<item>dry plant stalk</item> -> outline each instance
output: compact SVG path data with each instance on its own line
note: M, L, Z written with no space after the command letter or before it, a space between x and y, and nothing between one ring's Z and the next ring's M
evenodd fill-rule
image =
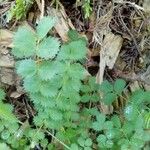
M111 31L109 27L109 25L113 16L112 15L113 11L113 7L110 2L110 10L103 16L99 17L99 14L97 14L97 18L95 28L93 34L93 41L101 46L100 54L100 58L99 69L96 79L97 79L97 83L101 84L103 81L104 72L107 65L110 69L112 69L118 56L120 50L123 42L123 38L117 35L114 35ZM105 114L110 114L113 112L113 108L112 106L108 106L101 102L101 108L100 106L101 111ZM100 97L102 97L102 95L104 94L100 93Z

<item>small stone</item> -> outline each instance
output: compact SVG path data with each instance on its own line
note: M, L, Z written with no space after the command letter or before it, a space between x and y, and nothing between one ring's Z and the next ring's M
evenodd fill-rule
M11 98L15 98L15 99L20 97L20 96L23 94L16 91L14 92L12 92L10 96Z

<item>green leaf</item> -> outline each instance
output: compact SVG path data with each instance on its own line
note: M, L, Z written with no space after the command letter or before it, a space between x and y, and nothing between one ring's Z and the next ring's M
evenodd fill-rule
M100 147L104 147L106 145L106 141L107 139L105 135L101 134L97 137L98 146L99 144Z
M71 66L66 67L66 69L64 73L66 73L64 74L72 78L80 80L84 78L85 68L84 70L83 66L78 63L74 63L74 64L69 65Z
M71 94L75 92L79 92L81 85L81 81L74 78L68 78L70 79L66 79L64 83L65 83L63 86L63 92L66 93L66 96L68 92ZM69 89L67 88L70 87Z
M0 131L1 133L4 129L5 128L3 124L1 122L0 125Z
M150 112L145 112L144 116L144 120L145 128L148 129L150 128Z
M51 144L48 144L47 148L49 149L47 150L56 150L54 143L49 143Z
M53 120L57 121L62 120L63 116L61 112L62 111L60 111L56 109L51 109L50 111L50 115Z
M82 147L84 147L85 141L85 139L81 137L79 137L77 141L78 141L79 145Z
M87 140L86 138L84 145L88 147L92 146L92 141L89 137Z
M144 132L143 140L146 142L149 142L150 140L150 136L149 132L145 131Z
M93 91L97 91L99 88L99 84L96 83L96 78L94 77L90 77L88 83L90 87Z
M51 82L45 82L47 81L43 82L45 81L41 82L40 91L43 96L48 97L52 97L56 96L57 92L58 92L58 88L57 85Z
M84 150L92 150L92 148L90 147L84 147Z
M59 50L60 43L57 38L51 37L47 37L49 38L45 38L39 45L38 51L37 52L37 56L38 56L45 59L51 59L55 57Z
M40 94L40 91L39 93L31 94L30 95L31 100L35 103L37 104L41 104L39 105L45 108L48 106L50 108L56 107L55 106L55 102L52 98L46 97Z
M1 134L1 138L5 140L7 140L10 136L10 132L7 130L3 130Z
M91 92L91 89L89 85L86 85L82 84L81 89L82 92L86 93Z
M89 112L92 116L97 116L95 115L99 114L99 112L97 108L91 108L90 107Z
M3 150L10 150L10 148L5 144L7 143L0 143L0 149Z
M89 94L84 94L81 98L81 102L86 103L90 101L91 100L91 96L90 98Z
M87 49L86 46L85 42L81 41L83 40L77 40L79 41L74 41L67 44L65 44L62 46L59 54L58 57L59 60L79 60L84 58L86 54Z
M3 100L4 100L6 94L5 94L4 90L0 89L0 101Z
M19 129L19 125L16 121L16 123L11 122L9 125L8 129L10 133L14 133L13 134L17 132L15 131L18 131L17 134L18 134L19 130L17 129ZM21 133L20 132L20 134L21 134ZM17 135L16 135L16 136L17 136Z
M13 115L11 111L12 111L12 109L11 105L7 104L2 104L4 103L0 102L0 118L6 120L10 122L17 122L17 120L15 116Z
M106 119L106 116L102 113L98 113L96 116L97 121L101 123L104 123Z
M106 105L110 105L116 100L117 96L115 93L107 93L109 94L105 95L104 94L103 101Z
M37 76L30 76L32 77L25 78L24 81L24 85L23 85L25 90L30 93L35 93L40 91L41 83L41 82Z
M14 46L12 50L13 55L19 58L29 57L34 55L35 54L36 44L36 40L37 40L35 35L31 30L26 27L21 27L21 29L20 27L16 33L15 33L13 41Z
M46 139L47 138L43 139L40 143L42 147L46 149L46 148L48 144L48 140Z
M111 121L106 121L104 125L104 128L107 130L109 130L113 128L113 122Z
M79 39L79 35L77 31L75 30L69 30L68 32L68 36L71 41L74 41Z
M92 127L95 131L99 131L103 130L104 126L104 123L98 122L94 122L92 123Z
M106 80L105 81L104 80L100 86L100 90L104 93L104 95L113 91L113 85L109 82Z
M70 128L69 128L65 130L65 135L67 138L68 139L74 139L72 138L76 137L77 134L76 129ZM63 130L62 132L64 132Z
M73 150L79 150L78 145L74 143L72 144L71 145L70 149Z
M106 147L108 148L112 148L114 144L112 140L107 140L106 143Z
M115 136L115 132L112 128L111 130L107 130L105 134L108 140L109 139L113 139Z
M38 68L38 74L42 80L50 80L55 77L56 73L57 75L61 69L60 67L62 66L57 62L53 62L45 61L41 63Z
M17 69L17 73L23 77L23 78L30 77L34 75L35 75L36 71L36 64L34 60L30 59L24 59L26 60L22 60L18 62Z
M136 119L138 116L138 112L136 107L132 105L129 105L125 107L124 114L127 120L130 121Z
M43 17L39 22L37 28L37 34L39 38L40 39L44 38L51 28L55 25L56 19L53 17Z
M121 138L118 142L118 145L120 145L127 144L125 145L129 144L129 140L125 138ZM121 150L122 150L122 149L121 148Z
M121 123L119 117L116 115L114 115L111 119L111 120L116 128L121 128Z
M142 149L145 143L144 141L137 138L131 138L130 143L131 143L131 147L133 150Z
M43 140L45 137L45 136L44 132L40 131L37 129L35 136L35 139L39 140Z
M100 113L96 114L96 120L98 120L92 123L92 128L97 131L100 131L104 129L104 125L106 117L104 114Z
M114 84L114 89L117 94L121 94L125 87L126 83L125 81L121 79L117 79Z
M131 102L132 100L133 105L140 106L142 105L139 105L145 102L149 102L150 101L149 96L150 98L150 92L148 91L144 91L140 89L141 90L138 90L132 93L132 95L130 99Z
M134 120L134 127L136 131L141 131L139 130L143 129L144 125L144 120L143 115L139 114L138 113L138 117Z
M123 133L127 135L131 135L134 129L133 123L131 122L125 122L125 123L122 128Z
M150 91L144 91L144 95L143 102L148 102L149 104L150 100Z
M100 98L99 93L93 93L91 96L91 102L99 102L100 100Z

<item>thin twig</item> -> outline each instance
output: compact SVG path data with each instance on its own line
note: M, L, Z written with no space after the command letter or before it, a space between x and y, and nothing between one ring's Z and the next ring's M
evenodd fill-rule
M123 25L124 26L131 37L137 50L139 53L140 57L142 57L142 55L140 51L139 47L133 35L130 30L127 26L123 20L119 9L118 8L118 12L120 20Z
M129 4L139 10L145 11L144 10L144 8L138 5L133 2L125 1L120 0L122 1L120 1L116 0L118 1L114 1L114 3L127 4Z
M44 13L45 1L43 0L41 0L41 12L40 19L42 19L44 15Z
M50 132L46 130L46 134L47 133L51 136L61 144L69 150L71 150L70 147L69 147L64 143L61 141L51 133Z
M40 0L35 0L40 11L41 11L41 7Z

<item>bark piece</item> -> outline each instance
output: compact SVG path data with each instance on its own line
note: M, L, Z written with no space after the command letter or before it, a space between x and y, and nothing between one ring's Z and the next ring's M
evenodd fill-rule
M72 30L73 29L75 29L72 23L71 22L71 21L67 16L65 12L64 8L60 8L60 10L57 10L51 7L49 8L48 9L48 14L51 16L53 16L57 18L57 22L54 27L59 35L63 41L67 41L68 40L67 33L71 27Z
M0 53L0 67L13 68L15 64L14 58L9 54L5 55L1 55Z
M14 85L15 83L15 74L13 70L8 68L1 68L0 71L0 81L5 84L10 85Z
M105 37L103 42L102 45L100 53L100 60L99 67L100 69L97 75L97 82L101 84L103 82L103 78L105 67L108 66L110 70L111 69L112 69L115 63L121 48L123 42L123 38L122 37L118 35L114 35L114 34L110 32L111 33L108 33Z
M10 31L5 29L1 29L0 32L0 45L4 45L3 46L12 48L13 45L12 44L13 32Z

